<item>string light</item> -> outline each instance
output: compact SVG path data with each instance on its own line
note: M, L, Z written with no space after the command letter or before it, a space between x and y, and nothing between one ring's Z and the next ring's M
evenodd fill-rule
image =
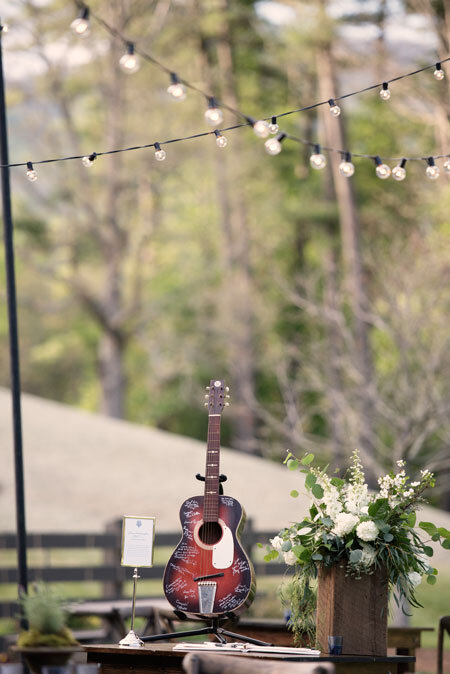
M355 167L351 160L351 152L345 152L343 158L343 159L339 165L339 170L342 175L347 178L351 177L355 171Z
M442 66L440 62L437 62L435 66L435 70L434 70L433 74L436 80L443 80L445 76L444 69L443 71Z
M222 148L226 147L228 142L226 137L221 134L218 130L215 130L214 133L216 137L216 145L221 148Z
M438 166L435 165L434 157L430 157L426 160L428 165L426 169L426 175L429 179L434 180L438 178L440 173Z
M314 153L310 157L310 164L313 168L318 170L322 169L326 166L327 162L326 161L326 157L321 153L320 149L320 145L316 144L314 146Z
M87 167L91 167L95 160L97 156L95 152L87 156L84 156L81 161L82 161L83 166Z
M341 111L340 107L335 103L334 99L329 99L328 101L330 108L330 112L332 116L336 117L340 115Z
M379 93L381 99L386 101L390 99L391 95L391 93L388 87L388 83L383 81L382 88Z
M269 134L269 126L266 120L259 120L255 121L252 117L247 117L247 121L253 128L254 132L258 137L262 138L266 138Z
M376 156L374 159L376 166L376 174L378 178L382 179L386 179L391 175L391 171L390 167L386 164L384 164L379 156Z
M8 33L9 29L9 27L7 23L0 25L0 32L4 33Z
M450 158L447 158L443 165L443 169L445 173L450 174Z
M32 162L27 162L27 167L26 176L29 181L32 182L36 181L38 176L37 177L37 172L34 170Z
M272 155L276 155L280 153L282 149L282 145L281 144L286 135L285 133L281 132L275 138L271 138L265 142L265 148L268 154Z
M186 90L184 86L180 81L176 73L170 73L171 83L167 89L167 93L168 93L172 96L174 100L181 101L185 100L186 96Z
M216 126L222 123L223 119L223 114L219 107L218 109L215 99L213 97L209 97L208 102L208 108L205 113L205 121L212 126Z
M279 129L279 125L278 125L276 116L273 116L269 125L269 131L271 134L275 134L278 133Z
M404 167L407 161L404 157L399 164L392 169L392 177L397 181L402 181L405 179L406 175L406 171Z
M119 59L119 64L123 71L127 73L135 73L139 69L140 65L139 58L135 51L134 44L130 42L127 43L126 53Z
M157 161L164 161L166 157L166 152L162 149L161 148L159 143L155 141L154 145L155 151L155 157Z
M85 37L89 34L90 30L89 17L90 10L87 6L83 6L78 17L71 22L70 26L74 34L80 37Z

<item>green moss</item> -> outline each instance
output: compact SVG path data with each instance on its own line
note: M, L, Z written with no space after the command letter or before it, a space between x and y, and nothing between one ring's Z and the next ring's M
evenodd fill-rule
M42 633L34 629L24 631L19 635L17 643L19 647L54 647L59 648L73 646L78 644L70 629L64 626L59 633Z

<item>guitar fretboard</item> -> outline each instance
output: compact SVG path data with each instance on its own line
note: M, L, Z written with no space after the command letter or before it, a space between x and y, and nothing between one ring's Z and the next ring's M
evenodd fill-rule
M203 520L206 522L217 522L219 510L219 475L220 453L220 429L221 415L210 415L208 423L207 450L205 476L204 507Z

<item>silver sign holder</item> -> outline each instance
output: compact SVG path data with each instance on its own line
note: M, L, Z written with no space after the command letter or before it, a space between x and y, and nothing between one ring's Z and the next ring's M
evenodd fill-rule
M136 599L137 581L140 577L138 574L138 567L142 567L149 568L153 566L153 553L155 530L155 517L150 517L124 516L123 521L121 566L134 567L133 580L132 609L130 630L126 636L119 642L119 646L124 647L139 648L145 645L134 631Z

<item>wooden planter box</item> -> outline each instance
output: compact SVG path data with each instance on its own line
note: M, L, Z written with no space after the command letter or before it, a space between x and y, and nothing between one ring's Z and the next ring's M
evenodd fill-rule
M323 653L328 653L328 636L343 636L342 653L348 655L364 655L385 656L387 652L388 585L386 573L380 570L371 575L364 575L359 579L345 575L346 571L345 567L338 566L320 569L318 580L317 615L316 619L317 641Z

